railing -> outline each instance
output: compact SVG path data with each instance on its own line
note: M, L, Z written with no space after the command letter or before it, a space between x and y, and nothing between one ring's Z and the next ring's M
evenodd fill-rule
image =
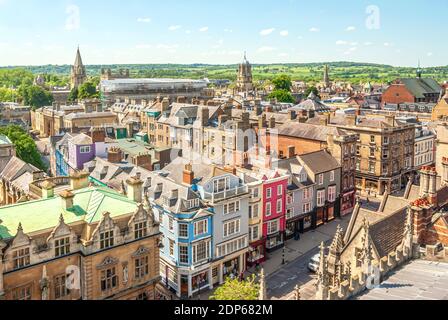
M30 194L40 197L42 196L42 186L45 181L51 182L57 186L65 185L69 185L70 183L70 178L68 177L52 177L54 178L49 178L33 181L29 186Z
M222 191L223 192L209 193L205 192L204 195L204 200L208 200L213 202L233 197L247 193L248 193L248 187L246 186L242 186L231 189Z

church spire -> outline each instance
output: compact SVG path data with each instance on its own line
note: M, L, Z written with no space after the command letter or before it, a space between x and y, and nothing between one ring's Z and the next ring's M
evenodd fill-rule
M86 69L84 65L83 64L80 52L79 46L78 45L75 61L71 71L71 87L73 88L77 88L84 83L87 79Z
M329 88L330 86L329 68L328 64L327 63L324 67L324 77L323 81L326 88Z

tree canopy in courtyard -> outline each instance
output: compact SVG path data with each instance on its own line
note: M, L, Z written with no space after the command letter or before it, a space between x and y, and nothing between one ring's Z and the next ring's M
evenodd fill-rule
M259 292L259 285L256 281L254 275L246 280L241 281L237 278L233 279L227 278L226 282L221 286L217 288L210 300L258 300Z

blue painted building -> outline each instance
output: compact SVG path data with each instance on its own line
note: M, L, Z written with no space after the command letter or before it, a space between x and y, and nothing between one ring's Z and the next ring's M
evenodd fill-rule
M189 297L201 290L213 288L213 272L211 263L214 255L213 250L213 211L204 205L198 193L189 185L172 181L162 174L150 173L150 185L146 190L156 218L160 223L160 229L163 235L163 247L160 252L160 271L164 284L180 297Z

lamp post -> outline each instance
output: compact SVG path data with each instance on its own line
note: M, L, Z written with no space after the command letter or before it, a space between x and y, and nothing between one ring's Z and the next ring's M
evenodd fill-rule
M285 245L283 245L282 252L282 265L285 265Z

